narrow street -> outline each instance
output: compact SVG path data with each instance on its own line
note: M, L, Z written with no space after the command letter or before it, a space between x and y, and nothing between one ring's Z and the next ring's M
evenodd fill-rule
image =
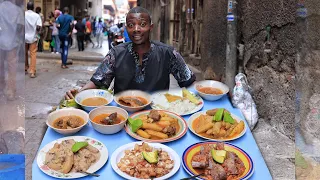
M45 59L37 59L37 78L32 79L26 76L25 81L26 86L25 93L25 100L26 112L25 117L26 137L25 141L26 163L26 179L31 180L31 170L32 164L47 127L45 123L49 111L58 104L65 92L70 89L82 84L91 77L91 76L98 64L97 62L75 62L69 66L69 69L60 69L60 61Z

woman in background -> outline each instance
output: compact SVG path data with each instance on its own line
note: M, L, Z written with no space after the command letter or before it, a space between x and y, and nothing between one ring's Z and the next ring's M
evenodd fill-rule
M52 20L53 25L52 38L54 42L54 52L57 54L61 53L60 52L60 46L59 31L56 23L56 19L59 17L60 13L57 9L54 13L54 18Z
M99 20L96 24L95 26L96 28L96 33L97 47L101 48L102 47L104 32L104 30L106 26L100 17Z

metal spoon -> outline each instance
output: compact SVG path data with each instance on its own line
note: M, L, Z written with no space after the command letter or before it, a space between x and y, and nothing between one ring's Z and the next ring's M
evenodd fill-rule
M91 176L97 177L101 176L99 174L91 173L83 171L80 171L83 173Z
M204 173L202 173L200 174L186 178L179 179L182 180L190 180L195 179L195 178L206 174Z

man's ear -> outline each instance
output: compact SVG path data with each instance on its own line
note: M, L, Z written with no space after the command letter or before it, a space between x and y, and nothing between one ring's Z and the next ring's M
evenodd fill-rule
M150 26L150 31L154 30L153 29L154 25L152 22Z

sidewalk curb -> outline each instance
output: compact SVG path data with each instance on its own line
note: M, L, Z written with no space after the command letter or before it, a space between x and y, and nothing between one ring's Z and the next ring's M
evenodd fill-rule
M83 56L73 55L69 55L68 58L68 60L71 59L75 61L86 61L101 62L103 60L104 56ZM61 55L59 54L53 54L41 53L37 53L37 58L46 59L53 59L51 60L61 59Z
M77 61L83 61L98 62L100 63L103 59L105 57L101 56L85 56L73 55L69 55L68 58L68 60ZM60 54L54 54L42 53L38 53L37 56L37 58L43 59L60 60L61 58ZM187 64L191 71L196 75L198 81L199 80L203 80L203 76L201 70L197 69L197 68L190 64Z

